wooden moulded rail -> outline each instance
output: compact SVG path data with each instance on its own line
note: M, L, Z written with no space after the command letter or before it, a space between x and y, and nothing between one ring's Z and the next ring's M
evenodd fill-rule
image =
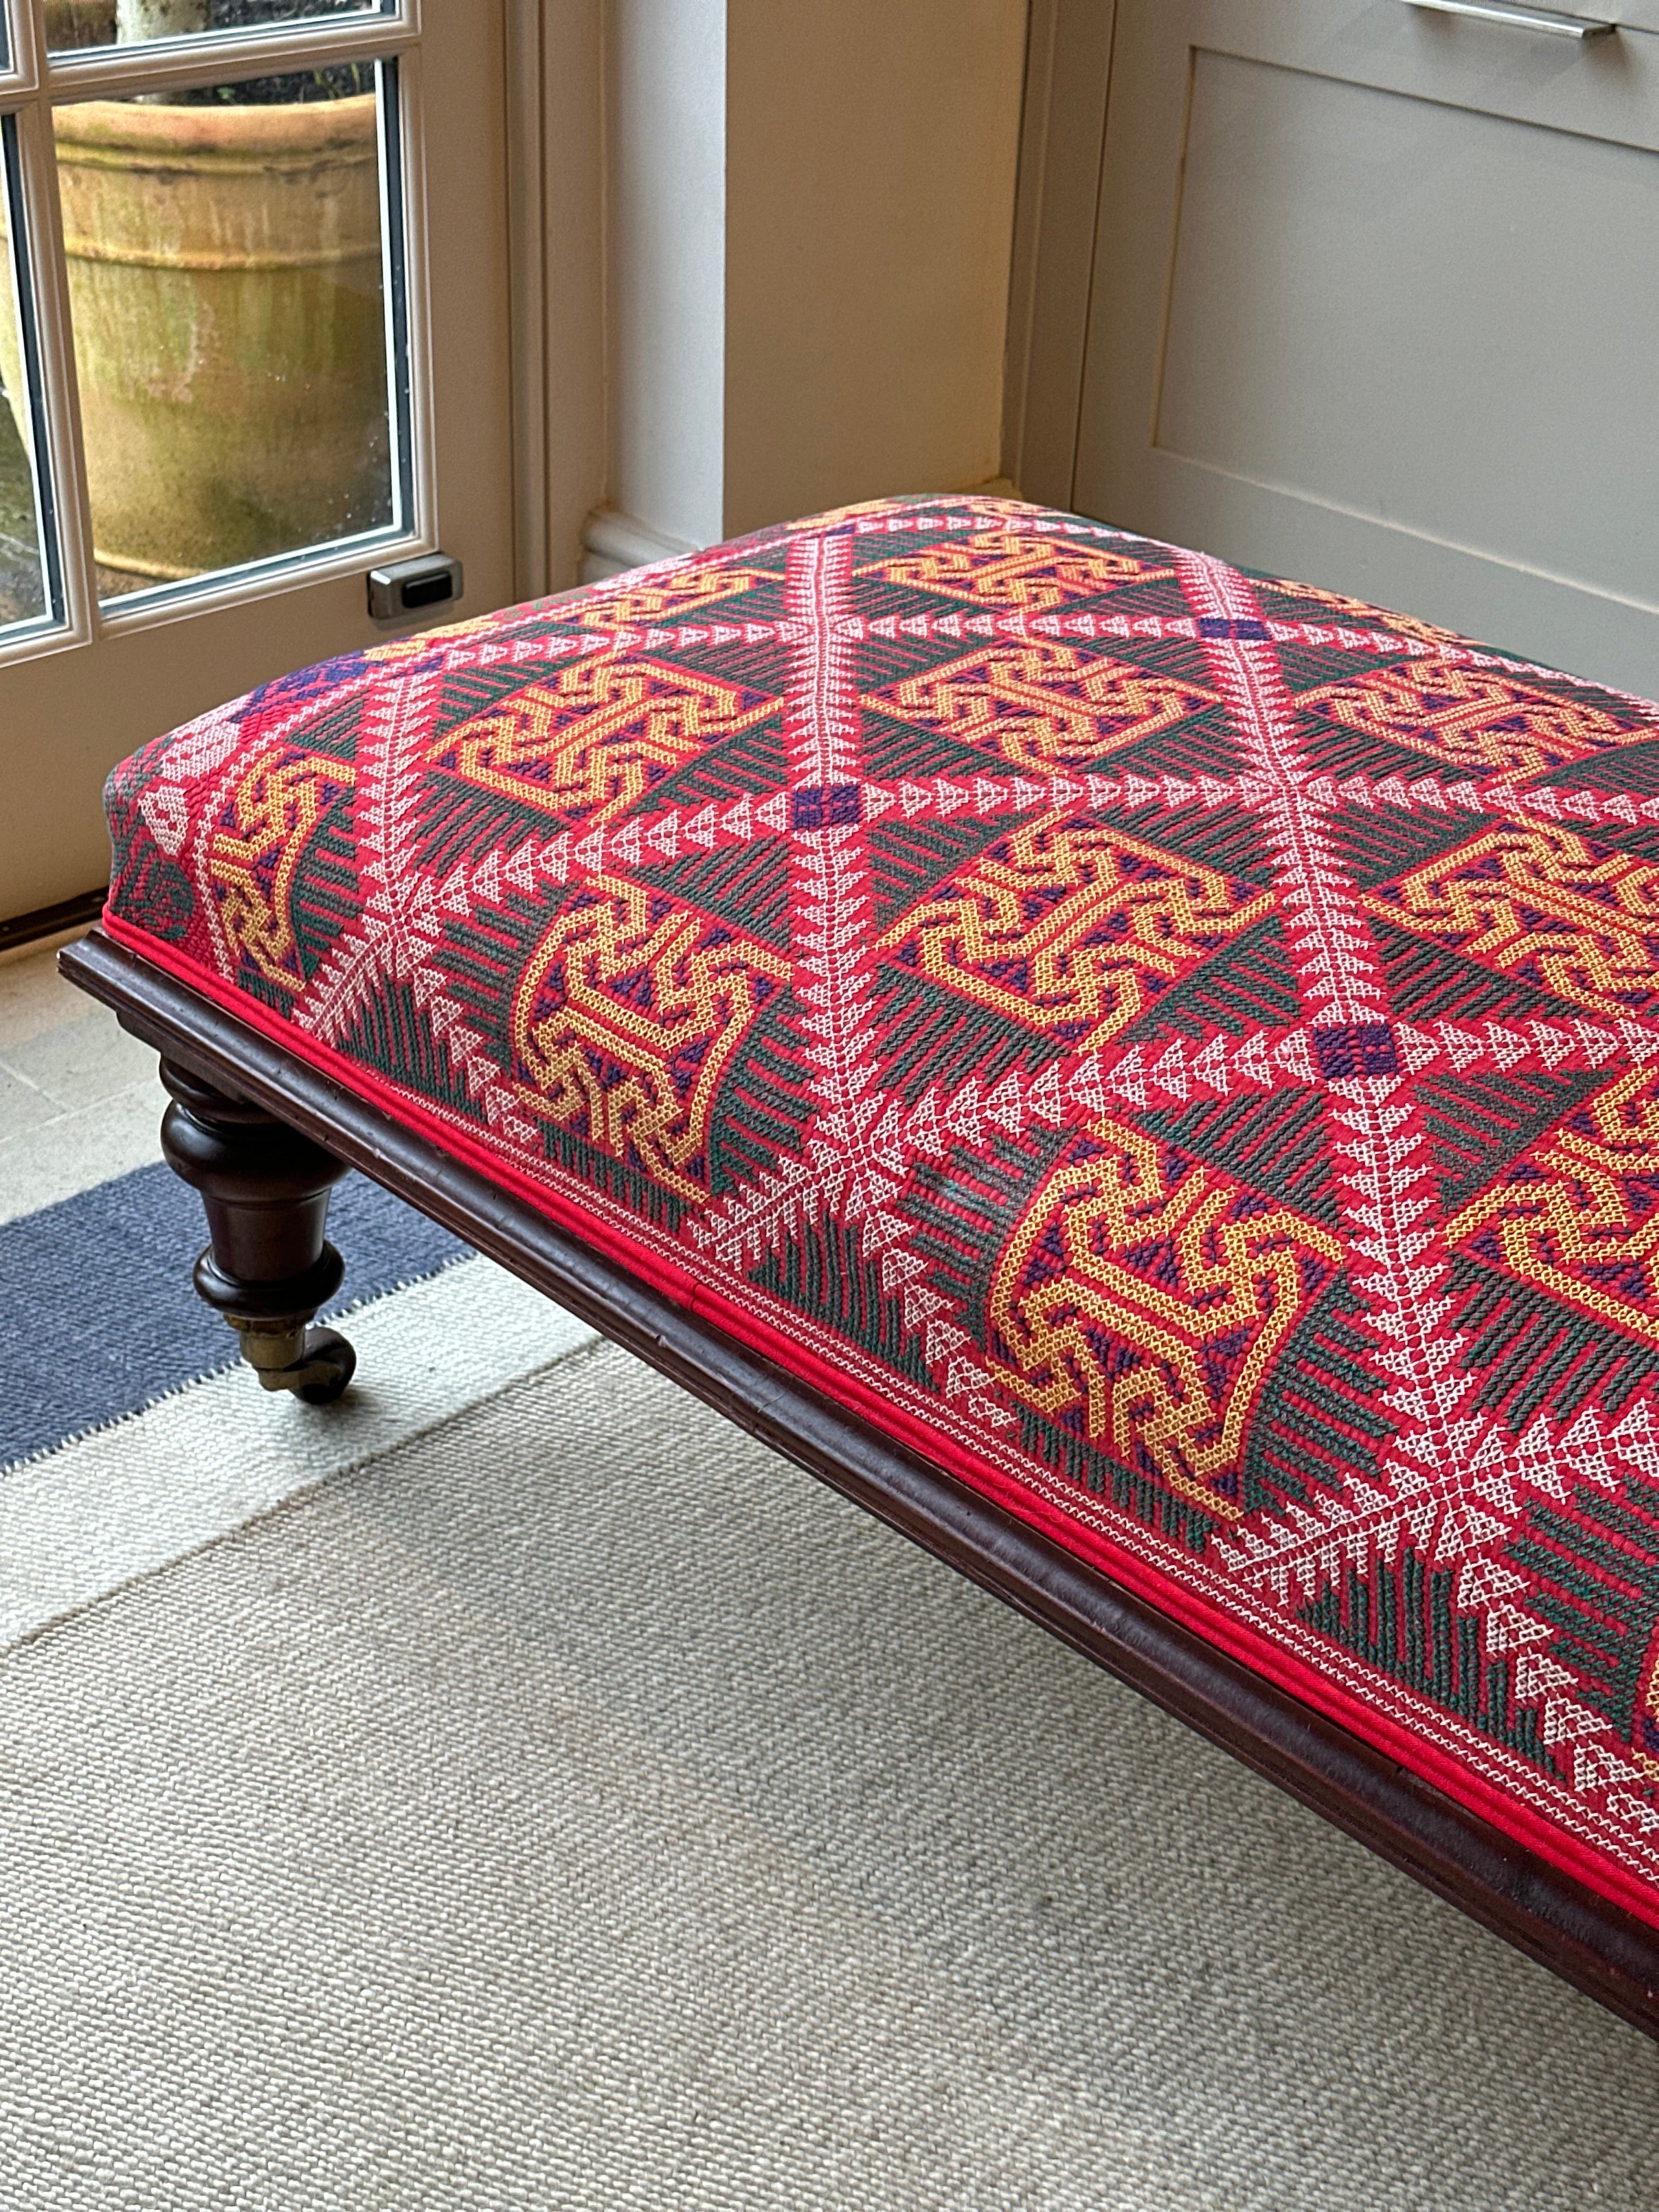
M1529 1955L1648 2033L1659 2038L1659 1932L1520 1845L1340 1726L1258 1676L1022 1522L635 1277L517 1198L97 931L58 956L69 980L114 1009L125 1027L213 1086L242 1097L320 1145L598 1328L760 1440L846 1495L1136 1689Z

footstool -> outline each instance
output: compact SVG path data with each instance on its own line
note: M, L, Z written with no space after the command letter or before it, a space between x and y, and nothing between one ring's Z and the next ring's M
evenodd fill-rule
M1022 503L963 497L883 502L779 528L453 629L404 636L270 684L145 747L109 780L114 874L104 921L61 964L164 1055L167 1157L204 1196L211 1239L196 1274L266 1386L325 1401L349 1380L350 1347L309 1324L341 1277L324 1231L330 1184L359 1168L1055 1632L1632 2021L1659 2028L1659 708L1340 597Z

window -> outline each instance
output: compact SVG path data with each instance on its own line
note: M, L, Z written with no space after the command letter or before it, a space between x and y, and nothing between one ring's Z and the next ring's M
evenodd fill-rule
M294 665L380 637L367 614L365 571L439 544L441 481L446 550L464 562L469 612L513 595L505 57L500 1L351 0L0 0L0 913L22 912L91 886L102 872L97 787L112 762L152 734Z

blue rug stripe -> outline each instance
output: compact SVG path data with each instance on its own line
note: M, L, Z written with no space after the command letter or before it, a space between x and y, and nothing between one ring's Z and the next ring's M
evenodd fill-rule
M232 1333L192 1291L190 1270L205 1237L199 1200L159 1162L0 1226L0 1468L140 1409L174 1389L234 1363ZM470 1249L364 1178L353 1175L337 1188L331 1206L329 1234L346 1260L347 1275L335 1310L435 1274Z

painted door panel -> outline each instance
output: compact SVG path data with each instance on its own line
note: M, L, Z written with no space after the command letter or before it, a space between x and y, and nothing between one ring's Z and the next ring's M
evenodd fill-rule
M1431 13L1391 0L1119 0L1073 497L1082 510L1214 550L1231 560L1371 598L1646 694L1659 690L1659 31L1629 27L1588 45Z

